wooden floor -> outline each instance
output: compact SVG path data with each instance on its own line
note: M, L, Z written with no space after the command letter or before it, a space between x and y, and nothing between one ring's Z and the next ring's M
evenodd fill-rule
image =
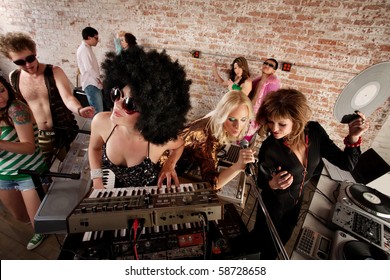
M65 235L61 234L57 235L48 235L41 245L34 250L30 251L26 250L26 245L33 235L33 230L31 224L25 224L14 219L3 206L0 202L0 260L55 260L59 256ZM311 183L305 193L305 201L302 208L302 216L298 223L291 239L286 246L286 250L289 255L292 253L296 239L299 233L304 217L305 212L309 205L315 186ZM253 205L253 200L249 199L245 208L243 216L243 221L247 224L249 230L253 226L254 216L249 220L249 214Z
M27 244L34 234L31 224L25 224L14 219L3 206L0 202L0 259L3 260L46 260L44 259L52 260L57 258L61 249L61 245L65 235L48 235L41 245L34 250L30 251L26 249Z

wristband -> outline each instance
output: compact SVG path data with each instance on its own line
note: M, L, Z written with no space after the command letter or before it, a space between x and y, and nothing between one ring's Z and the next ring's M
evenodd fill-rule
M360 146L362 142L362 138L360 136L357 142L352 144L349 141L348 137L347 135L344 139L344 143L346 146L347 147L351 148L358 147Z
M103 174L102 169L92 169L90 172L91 178L92 180L96 178L102 178L103 176Z

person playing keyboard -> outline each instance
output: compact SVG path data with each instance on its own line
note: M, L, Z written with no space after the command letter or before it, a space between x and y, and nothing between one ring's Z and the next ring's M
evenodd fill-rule
M115 175L115 187L138 187L162 184L162 180L158 181L159 176L167 180L167 185L171 186L171 178L178 187L179 182L174 165L170 164L172 158L180 156L183 145L183 140L177 136L186 121L186 115L190 108L189 89L191 81L186 78L186 74L182 66L175 62L164 52L159 53L155 50L145 52L142 47L134 46L134 48L120 54L108 53L105 60L102 64L105 92L109 91L114 104L112 112L101 112L94 117L91 126L91 134L88 153L94 189L103 189L103 168L109 168ZM162 172L159 160L165 151L169 151L169 156Z
M243 138L249 126L249 122L253 115L252 104L249 98L241 91L230 91L224 95L214 110L202 118L195 120L186 126L180 134L183 138L185 142L184 152L177 164L179 175L190 166L200 169L201 179L210 183L212 187L216 190L221 188L237 176L240 172L244 170L247 164L255 161L254 156L254 152L250 149L240 149L238 160L229 167L221 171L218 171L218 160L217 155L224 145L230 142L236 142Z

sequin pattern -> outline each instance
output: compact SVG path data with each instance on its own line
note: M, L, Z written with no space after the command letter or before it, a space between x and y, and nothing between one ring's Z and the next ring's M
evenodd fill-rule
M116 127L115 126L103 146L102 164L102 168L106 169L110 169L115 175L115 188L132 187L142 187L148 185L157 185L158 176L160 169L160 165L152 162L149 157L149 153L150 143L148 143L148 153L144 160L139 164L131 167L123 166L118 166L111 162L106 153L106 145L109 139L114 131Z
M105 151L105 144L104 149L102 166L111 170L115 175L115 188L132 187L140 187L148 185L156 185L159 171L159 165L152 162L148 156L139 164L135 166L130 167L118 166L112 163L108 158Z

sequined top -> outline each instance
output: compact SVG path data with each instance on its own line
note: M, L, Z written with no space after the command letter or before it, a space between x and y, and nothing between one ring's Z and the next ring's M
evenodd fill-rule
M181 134L185 143L185 147L178 165L185 163L186 164L193 164L200 168L202 180L208 181L213 187L217 187L219 173L217 169L218 161L217 154L222 149L223 145L212 135L211 130L206 126L210 119L211 118L202 118L192 122L185 128Z
M115 126L103 146L102 168L106 169L110 169L115 175L115 188L132 187L140 187L148 185L157 185L157 181L160 167L159 165L152 162L149 157L150 142L148 142L148 150L147 155L143 161L139 164L134 166L129 167L125 166L118 166L111 162L107 155L106 150L106 145L109 139L113 133L116 127Z
M236 84L235 82L232 86L232 90L238 90L238 91L242 90L242 87L241 86Z

